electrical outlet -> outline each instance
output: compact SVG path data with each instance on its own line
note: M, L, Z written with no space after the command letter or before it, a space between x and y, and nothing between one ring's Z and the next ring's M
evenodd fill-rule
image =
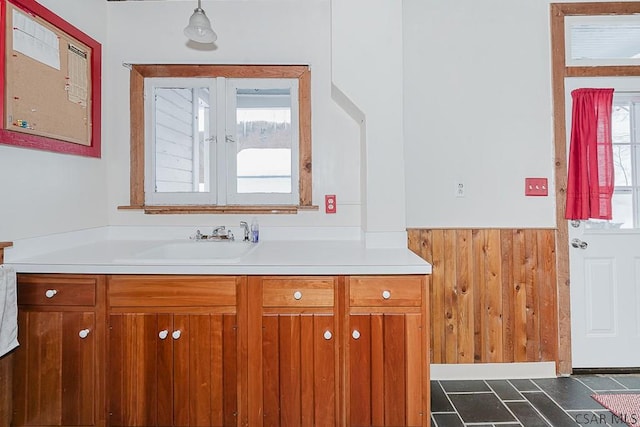
M460 181L456 181L455 184L455 197L460 198L461 198L465 197L465 193L466 187L465 189L465 184Z
M334 195L325 195L325 213L330 214L335 214L336 212L336 196Z

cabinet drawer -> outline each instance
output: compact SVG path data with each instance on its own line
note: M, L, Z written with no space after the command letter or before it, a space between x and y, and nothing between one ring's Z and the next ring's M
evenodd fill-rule
M422 288L423 278L415 276L355 276L349 278L349 297L351 306L422 306Z
M94 306L96 301L96 280L91 278L74 278L72 279L60 277L20 275L18 279L18 304L25 305L50 305L73 306Z
M108 280L108 299L110 307L177 307L236 306L236 298L237 278L233 276L219 276L215 277L201 276L162 276L144 275L138 276L125 275L121 276L110 276Z
M262 280L263 292L263 307L332 307L334 304L334 277L309 278L309 277L300 278L290 277L292 278L280 277L278 278L266 278Z

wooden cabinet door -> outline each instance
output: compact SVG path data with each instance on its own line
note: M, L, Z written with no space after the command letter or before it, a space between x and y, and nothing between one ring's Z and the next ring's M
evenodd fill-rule
M90 312L68 312L20 310L18 318L19 341L21 345L16 350L14 361L13 393L14 409L13 426L54 426L58 425L73 426L77 425L94 426L96 417L94 411L96 377L95 358L96 354L95 323L95 314Z
M237 426L238 400L238 387L237 320L235 314L204 314L200 315L184 314L174 314L173 319L173 399L174 426ZM181 331L179 338L175 338L176 331Z
M109 358L109 411L111 426L228 426L236 424L237 404L237 339L236 314L163 314L124 313L110 315Z
M428 356L423 354L422 337L422 315L418 313L406 314L394 313L392 314L353 314L349 316L348 341L348 400L347 409L349 425L360 426L424 426L429 422L426 399L429 394L422 388L425 383L423 366Z
M263 383L263 422L265 426L326 426L337 425L339 418L336 413L336 366L337 342L335 322L335 316L328 314L267 314L262 316L262 361Z

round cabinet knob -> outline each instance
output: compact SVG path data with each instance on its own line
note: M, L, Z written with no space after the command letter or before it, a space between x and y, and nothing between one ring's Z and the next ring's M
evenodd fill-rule
M330 340L332 337L332 333L328 330L324 332L323 336L325 340Z
M58 291L54 289L48 289L47 291L46 289L45 296L48 298L52 298L56 295Z
M302 297L302 292L298 291L295 291L293 295L294 299L296 300L300 300Z
M179 339L181 335L181 331L179 330L175 330L172 334L172 338L175 340Z
M361 335L359 331L357 330L353 330L352 335L353 339L357 340L358 339L359 339Z
M391 296L391 292L388 290L384 290L382 293L382 298L386 300L388 300Z
M168 330L163 330L158 333L159 338L163 340L167 338L168 334Z
M81 339L86 339L90 332L90 329L84 329L78 332L80 333L78 334Z

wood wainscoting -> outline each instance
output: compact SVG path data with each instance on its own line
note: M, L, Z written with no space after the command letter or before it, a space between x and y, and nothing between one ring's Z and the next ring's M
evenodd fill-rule
M527 362L558 361L558 330L555 229L408 229L409 249L432 264L430 302L431 346L431 362L438 364Z

